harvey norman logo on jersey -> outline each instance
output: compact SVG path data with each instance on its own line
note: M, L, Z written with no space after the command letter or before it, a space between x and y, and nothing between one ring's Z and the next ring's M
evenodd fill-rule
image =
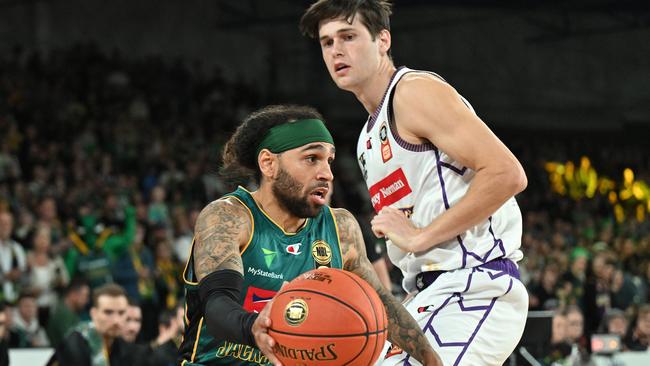
M401 168L393 172L369 188L370 198L371 196L371 202L376 212L379 212L383 207L388 206L398 201L412 192L407 180Z

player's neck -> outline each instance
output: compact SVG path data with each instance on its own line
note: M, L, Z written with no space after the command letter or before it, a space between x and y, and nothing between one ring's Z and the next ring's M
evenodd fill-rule
M388 58L386 61L381 63L376 73L364 83L357 90L353 91L357 98L362 104L369 114L373 114L381 102L391 80L396 70L395 66Z
M296 233L304 224L307 219L297 217L288 212L279 202L276 198L269 185L263 186L252 194L253 199L257 202L258 206L272 219L272 221L282 228L287 233Z

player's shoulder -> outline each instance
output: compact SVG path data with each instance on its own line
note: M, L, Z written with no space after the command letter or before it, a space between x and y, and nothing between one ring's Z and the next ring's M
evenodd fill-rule
M337 208L331 207L332 214L339 223L352 219L355 220L354 216L351 212L344 208Z
M197 220L211 220L219 218L226 218L249 217L249 209L239 200L230 196L226 196L211 202L202 209L197 219Z
M422 71L416 71L405 73L395 87L395 98L400 99L404 98L410 100L414 98L418 99L425 95L455 93L455 91L453 87L443 79L435 74Z
M346 231L359 228L358 222L355 216L351 212L346 209L342 208L332 208L332 213L334 216L338 227L340 232Z

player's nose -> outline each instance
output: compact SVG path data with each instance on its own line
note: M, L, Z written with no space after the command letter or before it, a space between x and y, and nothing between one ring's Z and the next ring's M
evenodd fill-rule
M320 180L332 181L333 179L333 173L331 169L331 165L329 163L325 163L319 170L317 174L317 179Z
M334 57L338 57L343 56L343 43L335 39L333 42L332 47L332 52Z

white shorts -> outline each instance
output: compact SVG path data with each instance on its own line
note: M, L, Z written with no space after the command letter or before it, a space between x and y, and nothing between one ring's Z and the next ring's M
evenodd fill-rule
M528 295L525 287L511 271L480 268L460 269L443 273L430 285L405 303L405 307L420 325L433 348L441 358L445 366L472 365L470 366L489 365L501 366L513 351L522 336L528 312ZM403 365L422 365L397 347L391 347L388 341L376 365L386 366Z

